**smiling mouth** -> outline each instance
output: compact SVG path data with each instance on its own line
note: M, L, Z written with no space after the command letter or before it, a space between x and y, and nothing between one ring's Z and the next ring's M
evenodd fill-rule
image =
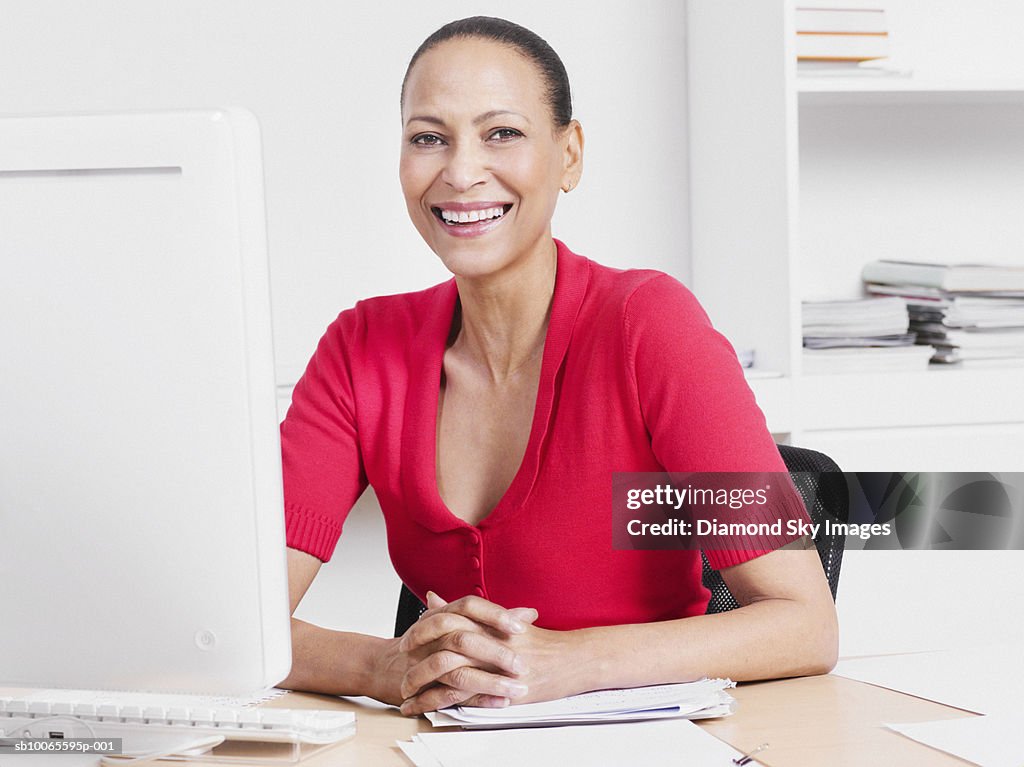
M512 203L485 209L468 211L445 210L439 207L430 207L434 216L447 226L465 226L482 222L500 219L512 208Z

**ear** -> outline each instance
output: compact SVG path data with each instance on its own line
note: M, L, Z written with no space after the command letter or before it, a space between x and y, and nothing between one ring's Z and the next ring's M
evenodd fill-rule
M562 139L563 145L563 169L561 189L567 193L577 186L581 177L583 168L584 135L581 124L574 119L565 127Z

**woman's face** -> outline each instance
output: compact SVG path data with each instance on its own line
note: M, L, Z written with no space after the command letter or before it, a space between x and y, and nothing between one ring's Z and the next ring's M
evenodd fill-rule
M583 138L575 120L567 129L556 128L546 99L544 78L534 63L510 47L479 38L447 40L421 56L408 76L402 108L403 130L400 176L409 215L422 237L452 273L466 278L493 275L528 258L551 253L550 223L561 186L578 180Z

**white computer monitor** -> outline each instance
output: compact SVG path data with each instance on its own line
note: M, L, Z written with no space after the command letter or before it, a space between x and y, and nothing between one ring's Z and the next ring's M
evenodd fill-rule
M285 677L291 664L280 464L272 346L260 138L255 117L241 109L133 114L0 117L0 685L234 694L271 686Z

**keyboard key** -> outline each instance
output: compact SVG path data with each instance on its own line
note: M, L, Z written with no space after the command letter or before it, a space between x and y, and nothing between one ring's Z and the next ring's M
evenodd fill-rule
M261 726L260 715L256 709L240 709L238 712L238 721L241 726L248 729L257 728Z
M29 703L28 712L31 715L39 717L50 715L50 704L46 701L33 701Z
M143 717L145 721L153 723L166 723L166 709L160 706L148 706L143 709Z
M120 712L120 716L123 721L127 723L140 723L144 721L143 709L139 706L135 705L126 705L121 707Z
M191 724L191 715L189 709L182 707L172 707L167 710L166 715L167 720L174 724Z
M230 709L216 709L214 713L215 722L218 726L229 727L238 727L238 715L236 710Z
M192 722L194 722L196 726L214 726L215 721L213 709L207 708L192 708L190 711L190 715Z
M283 709L262 709L260 713L261 722L265 729L282 728L286 728L294 726L295 718L291 710Z

